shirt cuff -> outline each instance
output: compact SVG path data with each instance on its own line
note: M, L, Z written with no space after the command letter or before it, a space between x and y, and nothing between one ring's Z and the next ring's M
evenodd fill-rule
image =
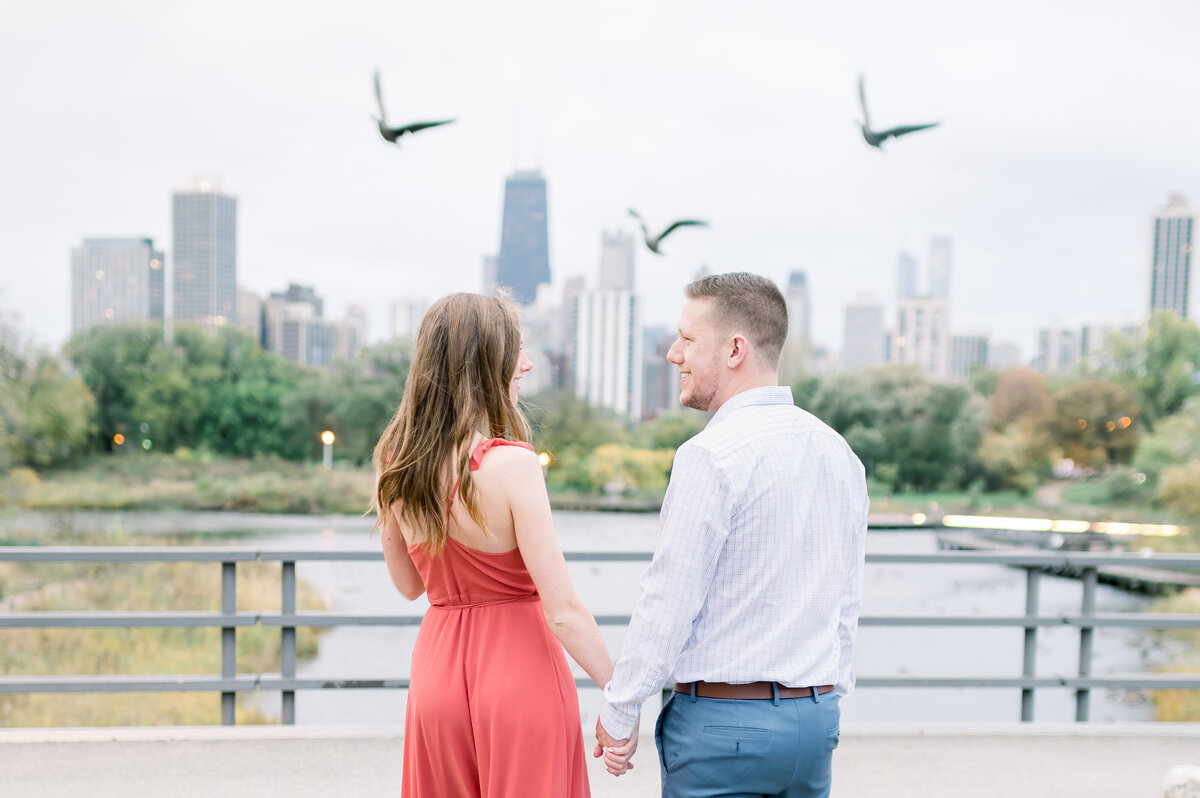
M631 736L634 726L638 723L639 717L637 713L630 713L620 710L604 698L599 715L599 721L607 733L615 740L626 740Z

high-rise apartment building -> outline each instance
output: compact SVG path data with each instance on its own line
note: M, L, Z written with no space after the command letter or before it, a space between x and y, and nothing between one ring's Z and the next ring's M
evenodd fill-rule
M643 401L641 417L645 421L654 418L663 412L679 408L679 371L675 365L666 360L666 356L676 337L676 333L663 326L645 327L643 338L644 363L643 368Z
M314 288L290 283L286 291L272 293L266 301L264 308L264 348L296 363L313 366L327 366L333 355L333 334L331 325L323 318L323 300L316 295Z
M894 362L919 364L930 376L943 379L949 377L951 338L949 324L949 307L946 301L930 297L916 297L898 301L896 330L892 340L892 358Z
M871 301L863 300L847 306L845 310L843 349L838 366L847 370L855 371L886 361L886 333L884 323L884 305Z
M239 286L237 297L237 324L241 330L256 341L260 346L264 345L264 302L260 296Z
M896 298L901 300L912 298L918 295L917 278L917 262L909 252L901 252L898 257L897 264L897 285Z
M1077 368L1081 361L1080 341L1079 331L1070 327L1056 325L1039 329L1037 338L1038 352L1033 363L1035 369L1045 374L1061 374L1070 372Z
M425 314L430 306L430 302L424 298L408 296L400 298L391 304L391 338L406 338L415 340Z
M1150 311L1168 310L1183 318L1189 318L1190 269L1195 221L1195 211L1189 207L1186 199L1181 194L1171 194L1167 206L1156 212L1153 219L1153 242L1150 281Z
M174 193L172 197L172 234L173 317L179 321L198 321L209 327L237 322L236 214L237 202L234 197L220 193L212 182L200 181L191 189Z
M929 270L929 296L936 300L946 302L950 300L952 265L952 239L947 236L932 237L930 243Z
M788 333L780 358L780 377L784 384L791 384L804 375L811 373L811 304L807 274L803 271L794 271L790 273L784 294L788 317Z
M622 415L637 417L642 413L643 339L638 301L630 291L597 289L580 291L575 300L574 359L573 359L575 395L594 405L606 407Z
M611 233L607 231L602 232L599 288L630 291L635 291L635 238L630 234L619 231Z
M989 361L990 340L988 334L957 334L951 338L950 375L955 378L964 379L970 375L972 369L986 366Z
M532 304L537 296L538 284L550 283L546 182L538 170L517 172L506 180L500 250L496 264L495 283L511 290L516 300L523 304Z
M83 240L80 245L72 250L72 333L82 332L97 323L158 319L164 318L164 257L149 238L92 238Z

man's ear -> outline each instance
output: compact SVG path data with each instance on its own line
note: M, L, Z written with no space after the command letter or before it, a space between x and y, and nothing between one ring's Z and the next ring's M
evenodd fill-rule
M748 341L744 335L738 334L730 338L727 359L727 365L731 368L735 368L741 365L749 356L749 350Z

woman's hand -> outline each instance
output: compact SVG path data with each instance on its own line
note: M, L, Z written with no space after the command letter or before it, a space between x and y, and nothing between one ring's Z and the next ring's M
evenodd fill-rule
M637 749L639 737L639 723L634 725L630 738L623 744L619 746L604 747L604 764L609 773L617 777L634 768L631 759Z

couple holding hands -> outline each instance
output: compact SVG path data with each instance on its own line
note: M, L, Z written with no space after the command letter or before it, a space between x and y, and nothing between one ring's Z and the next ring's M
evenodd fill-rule
M786 302L773 282L757 275L733 272L691 282L668 360L679 369L682 405L715 413L702 431L678 448L660 517L661 537L641 587L619 660L614 664L593 617L572 582L555 533L542 472L517 402L519 380L532 366L522 352L518 311L506 299L459 293L437 301L422 321L402 402L375 449L376 507L387 568L398 590L410 600L427 593L430 605L413 648L401 792L408 798L581 798L590 794L576 687L562 649L604 690L594 753L615 776L633 767L642 703L672 683L675 691L658 716L655 732L664 797L712 796L828 796L839 731L839 700L854 688L852 657L860 607L868 502L863 467L841 436L793 403L790 388L778 385L778 361L788 328Z

